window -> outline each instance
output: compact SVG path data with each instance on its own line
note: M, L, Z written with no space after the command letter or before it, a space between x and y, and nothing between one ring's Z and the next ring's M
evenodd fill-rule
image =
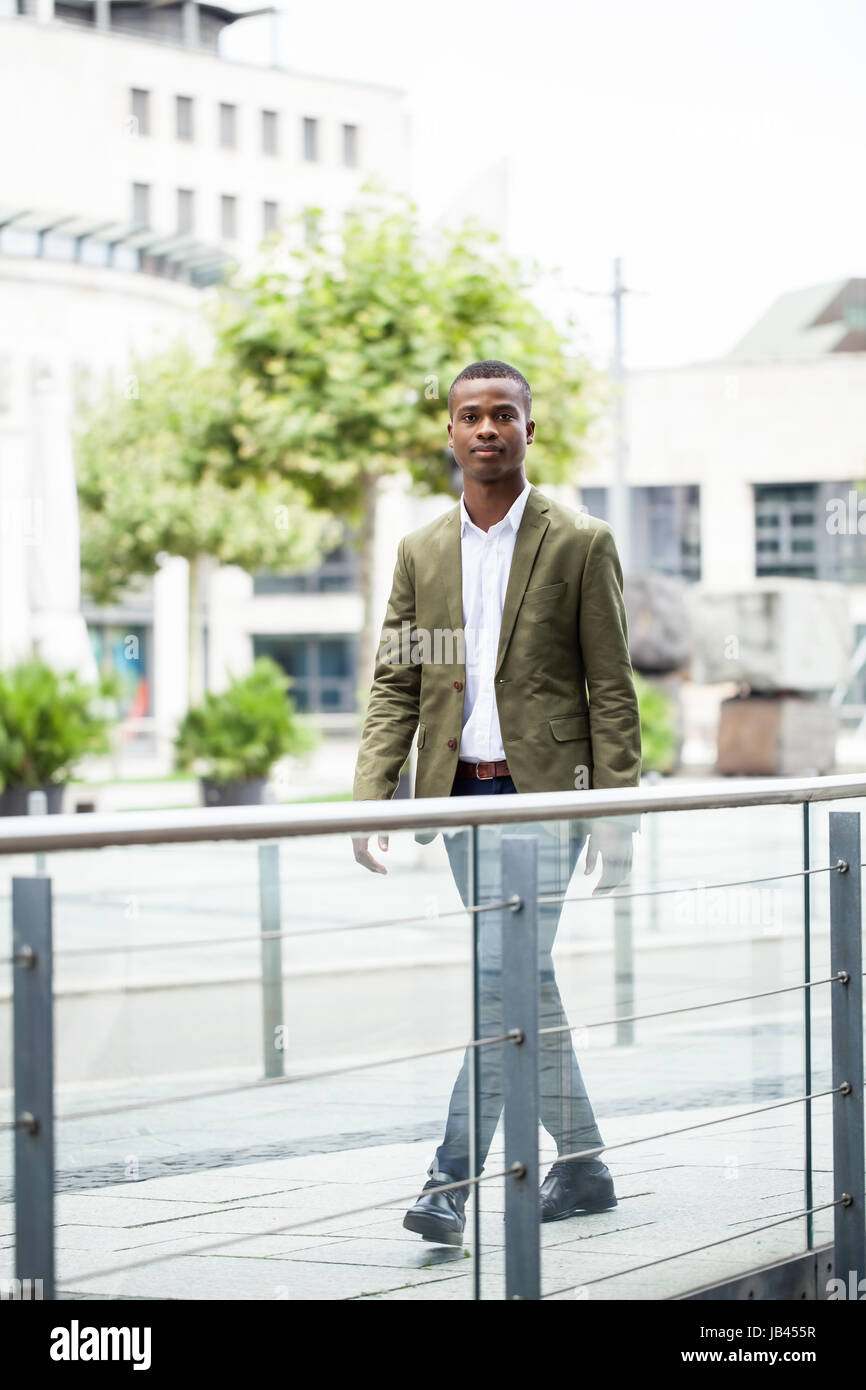
M316 161L318 157L318 120L314 118L303 117L303 158L308 161Z
M107 266L111 264L111 253L112 249L111 244L94 238L86 237L80 240L78 258L82 264L92 266Z
M866 529L866 494L853 482L757 484L754 490L755 524L755 570L757 576L785 576L844 582L863 582L866 578L866 546L862 543Z
M234 239L237 234L237 198L232 195L221 195L220 202L220 216L221 236L226 239Z
M88 624L91 645L98 668L103 676L112 674L120 681L119 705L122 718L147 716L151 714L151 628L143 626L110 625L97 621Z
M75 238L70 236L48 231L43 234L41 253L44 258L61 261L72 261L76 260L77 247Z
M263 235L267 236L277 230L279 221L279 212L278 203L271 201L264 201L262 206L263 214L262 223L263 231Z
M131 89L130 96L130 108L132 133L136 135L145 136L150 134L150 92L142 89Z
M697 485L654 486L629 488L631 541L631 570L636 573L652 572L678 576L697 582L701 576L700 530L700 491ZM605 487L581 488L581 501L590 514L609 521L609 489Z
M334 635L253 636L254 657L268 656L275 660L293 681L288 695L301 712L354 713L356 700L357 640L354 635Z
M270 572L260 572L254 576L254 595L268 595L294 593L342 593L358 591L358 555L355 547L347 544L337 548L325 556L320 566L310 571L286 575Z
M818 578L814 551L814 537L818 498L816 485L807 483L794 485L756 485L755 490L755 538L756 574Z
M193 99L186 96L176 96L176 138L183 141L192 141L194 137L194 120Z
M261 113L261 131L262 153L269 155L278 155L278 113L264 109Z
M177 189L177 233L188 233L193 230L194 222L194 194L192 190L184 189Z
M237 143L237 108L234 104L220 103L219 108L219 145L224 148L235 148Z
M356 125L350 124L344 124L342 128L343 132L343 164L347 167L358 167L358 129Z
M136 227L145 229L150 227L150 196L151 192L150 185L136 183L132 184L132 220Z

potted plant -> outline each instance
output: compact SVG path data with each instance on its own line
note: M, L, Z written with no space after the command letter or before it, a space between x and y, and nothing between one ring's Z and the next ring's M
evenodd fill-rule
M108 752L110 720L105 713L105 698L115 692L111 679L103 680L99 686L86 685L74 672L59 673L38 658L29 658L0 673L0 815L27 815L29 792L37 790L45 791L48 813L60 812L64 785L71 776L76 763L86 755Z
M668 775L676 766L678 754L678 741L674 706L660 686L647 680L635 671L634 678L640 713L642 748L642 767L644 774Z
M288 693L292 681L272 659L259 657L247 675L233 678L223 692L208 692L199 706L192 707L181 721L175 742L176 768L193 770L200 775L203 803L208 806L261 804L268 776L276 762L283 757L307 752L317 741L312 731L299 721Z

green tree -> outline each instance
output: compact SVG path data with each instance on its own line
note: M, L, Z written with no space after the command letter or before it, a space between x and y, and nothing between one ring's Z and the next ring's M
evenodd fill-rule
M220 360L201 365L186 347L178 346L159 356L134 364L129 397L112 388L84 409L75 443L82 528L82 573L85 588L96 602L110 602L133 578L155 574L163 554L189 560L189 701L196 704L203 695L203 645L199 617L202 559L210 556L222 564L290 570L312 566L339 540L340 527L328 513L311 508L308 495L293 485L288 475L268 476L260 465L255 439L246 424L248 414L264 419L267 403L259 400L254 380L238 381Z
M257 461L273 475L287 477L306 489L314 505L332 508L358 536L363 612L360 677L365 685L371 673L375 646L372 565L376 538L377 499L383 478L406 473L417 492L447 492L452 484L453 462L447 447L447 390L453 377L470 361L494 357L515 363L531 381L539 426L528 463L533 481L561 481L572 475L590 415L587 365L568 353L564 338L527 295L534 273L502 255L494 237L473 224L428 238L421 233L412 204L369 192L331 236L309 209L306 215L307 245L289 252L283 243L255 275L237 278L225 298L219 328L221 348L250 390L244 427Z

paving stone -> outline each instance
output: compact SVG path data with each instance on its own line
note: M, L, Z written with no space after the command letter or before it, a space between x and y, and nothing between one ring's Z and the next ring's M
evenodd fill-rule
M83 1267L66 1275L61 1284L65 1291L121 1293L126 1297L175 1298L186 1299L325 1300L349 1298L414 1283L443 1280L443 1269L393 1269L300 1260L245 1259L230 1255L220 1257L202 1256L181 1257L141 1269L112 1274L88 1282L82 1279Z
M404 1270L429 1268L432 1264L457 1263L468 1257L464 1247L441 1247L416 1238L416 1243L384 1236L343 1239L331 1246L326 1246L316 1252L315 1261L351 1265L361 1265L373 1268L382 1266ZM308 1261L314 1257L308 1251L304 1257Z
M179 1217L219 1209L221 1204L211 1200L198 1202L151 1199L138 1195L118 1196L113 1189L110 1196L104 1190L77 1194L59 1194L56 1200L56 1219L61 1223L100 1225L114 1225L128 1227L163 1220L173 1220ZM234 1199L227 1195L225 1205L232 1205Z

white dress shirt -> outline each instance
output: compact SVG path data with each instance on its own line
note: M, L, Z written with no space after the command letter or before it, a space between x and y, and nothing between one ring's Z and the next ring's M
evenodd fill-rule
M472 762L504 760L505 756L494 691L494 674L506 591L517 534L531 488L528 482L505 517L485 532L470 520L462 494L460 499L463 615L466 653L466 686L464 694L463 725L459 751L459 759Z

